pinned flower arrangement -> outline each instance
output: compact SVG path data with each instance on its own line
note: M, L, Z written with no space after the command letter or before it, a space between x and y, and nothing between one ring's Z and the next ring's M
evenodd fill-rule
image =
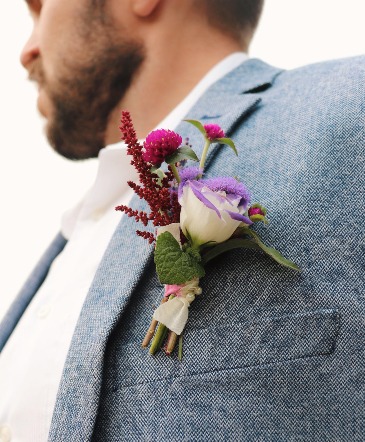
M210 146L214 143L228 146L237 154L234 142L225 136L224 132L218 125L212 124L203 125L197 120L186 120L200 131L204 139L204 148L200 160L187 142L183 145L181 136L173 131L161 129L153 131L147 136L143 146L139 143L129 113L124 111L122 115L120 128L123 139L127 145L127 153L132 156L132 164L139 174L140 185L130 181L129 185L139 197L148 203L151 212L138 211L123 205L116 208L146 226L150 223L154 226L154 232L137 230L136 234L155 244L154 258L158 278L165 288L161 303L154 312L152 320L142 344L143 348L150 346L150 353L154 354L162 348L167 355L171 355L178 341L178 358L182 358L182 334L188 319L189 308L195 297L203 293L198 281L205 275L204 267L208 262L226 251L238 248L260 249L282 265L295 270L300 270L296 264L282 256L278 251L265 245L251 226L257 222L267 223L266 209L259 204L250 204L250 193L244 184L232 177L204 178L204 168L207 154ZM199 166L186 166L187 160L199 163ZM168 165L163 170L163 164Z

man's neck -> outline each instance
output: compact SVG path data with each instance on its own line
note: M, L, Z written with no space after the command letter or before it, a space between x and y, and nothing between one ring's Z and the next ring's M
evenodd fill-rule
M126 109L131 113L136 131L139 138L144 138L168 113L172 111L209 71L215 65L231 53L242 50L239 44L228 38L223 40L221 34L215 39L211 34L209 39L203 39L201 35L194 41L194 36L190 36L191 44L189 45L184 42L176 53L166 52L165 56L151 50L123 99L111 115L106 135L107 144L115 143L120 139L118 129L121 109ZM177 48L175 41L173 47Z

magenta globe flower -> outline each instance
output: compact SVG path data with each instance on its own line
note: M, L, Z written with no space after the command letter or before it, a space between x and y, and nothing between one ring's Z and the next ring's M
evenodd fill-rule
M211 141L212 141L216 140L220 138L225 138L225 134L221 127L219 125L215 124L207 124L203 126L205 130L207 139Z
M147 162L153 165L158 167L162 164L166 157L170 155L178 149L182 142L182 137L178 134L170 130L159 129L151 132L146 138L144 145L144 151L142 155L143 159Z

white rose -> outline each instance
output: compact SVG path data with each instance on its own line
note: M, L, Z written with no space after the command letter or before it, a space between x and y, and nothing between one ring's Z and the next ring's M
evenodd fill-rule
M248 192L244 185L232 178L217 178L209 180L191 180L184 182L179 193L179 202L181 206L180 225L184 234L192 240L193 245L197 247L208 242L213 242L220 243L229 239L237 228L242 222L248 225L253 223L245 215L249 198Z

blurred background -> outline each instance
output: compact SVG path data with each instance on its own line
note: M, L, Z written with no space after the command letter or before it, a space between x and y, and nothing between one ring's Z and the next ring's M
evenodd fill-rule
M52 151L43 134L43 122L36 109L37 93L35 87L27 82L27 76L19 62L19 54L31 31L31 21L25 2L9 1L0 3L0 36L2 65L0 87L0 116L1 150L0 173L0 272L1 278L0 301L0 319L38 259L59 228L62 213L77 202L93 182L96 171L96 160L73 162L64 159ZM250 57L258 57L274 65L288 69L325 60L359 55L365 52L365 29L363 23L365 15L365 0L266 0L263 16L250 51Z

